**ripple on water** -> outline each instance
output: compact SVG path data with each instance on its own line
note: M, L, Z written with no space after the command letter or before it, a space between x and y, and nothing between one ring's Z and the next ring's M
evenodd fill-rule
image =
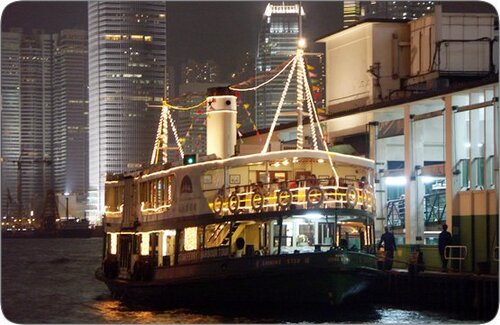
M184 323L192 324L212 323L389 323L470 323L470 321L457 321L442 314L377 306L355 305L325 310L313 310L306 308L270 308L246 309L244 305L239 308L201 309L183 309L161 310L132 309L113 299L104 284L94 278L94 271L99 266L102 247L102 238L76 239L50 238L48 239L12 239L2 240L2 311L9 320L16 323Z

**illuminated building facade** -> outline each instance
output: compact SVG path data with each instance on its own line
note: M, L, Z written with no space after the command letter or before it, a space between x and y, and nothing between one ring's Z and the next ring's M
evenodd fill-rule
M361 21L373 18L377 19L408 20L413 20L433 12L434 6L434 1L364 1L346 0L344 3L344 28L346 28L356 24Z
M89 210L88 215L94 223L104 210L104 178L107 173L118 173L139 167L142 164L149 162L153 148L160 109L148 105L160 105L165 93L166 49L166 6L164 2L88 2L89 44Z
M88 190L88 73L87 32L82 30L62 30L58 37L53 58L54 74L53 89L54 93L53 100L53 144L54 192L59 193L74 193L85 198Z
M2 101L1 122L1 174L2 216L15 216L19 215L28 216L33 209L37 214L42 208L44 196L47 190L52 188L52 170L50 164L52 156L52 60L54 36L35 29L29 33L25 33L20 29L14 29L2 33L1 66L2 73L1 82Z
M299 35L299 12L305 17L304 9L299 10L299 5L285 3L273 4L269 3L266 8L261 24L261 28L259 36L255 70L257 75L265 74L279 67L294 56L296 52ZM281 75L265 86L260 88L256 91L255 110L255 121L258 129L266 128L271 125L287 78L287 73L282 73ZM297 120L296 109L296 100L295 83L292 81L288 95L285 99L278 122L280 124L285 124Z
M202 62L190 59L186 63L182 65L182 78L181 83L213 83L219 81L220 73L220 69L217 63L213 60L209 60Z

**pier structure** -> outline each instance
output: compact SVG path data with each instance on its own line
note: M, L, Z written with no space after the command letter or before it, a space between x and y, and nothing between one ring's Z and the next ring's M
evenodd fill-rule
M377 238L386 224L394 232L398 246L395 257L397 267L406 268L416 249L420 250L427 271L441 271L441 264L437 248L438 238L442 225L446 223L453 237L453 247L449 247L449 267L455 271L498 274L498 209L499 163L498 50L498 39L494 31L494 15L488 14L442 12L438 5L434 14L410 22L388 21L368 21L322 38L318 42L325 43L327 72L327 114L321 122L330 150L364 156L375 160L377 165L376 186ZM295 135L296 124L277 125L270 145L271 151L283 150ZM240 153L252 153L260 137L265 137L265 129L245 135L239 149ZM311 133L304 127L304 148L312 148Z

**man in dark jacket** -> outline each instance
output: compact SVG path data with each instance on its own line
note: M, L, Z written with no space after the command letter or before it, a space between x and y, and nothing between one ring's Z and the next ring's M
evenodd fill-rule
M447 231L448 227L445 223L442 226L442 231L439 236L438 243L438 248L440 256L442 263L442 272L447 272L447 267L448 261L445 257L445 247L452 244L452 238L450 232Z
M396 249L396 245L395 238L393 234L394 233L389 232L389 229L386 225L385 229L385 233L383 234L382 235L378 245L378 249L380 249L382 245L383 242L384 244L385 258L384 265L384 269L387 270L391 270L394 256L394 252Z

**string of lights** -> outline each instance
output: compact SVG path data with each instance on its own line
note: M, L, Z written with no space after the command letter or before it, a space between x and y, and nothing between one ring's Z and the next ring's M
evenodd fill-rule
M302 54L303 52L300 48L297 51L297 59L298 63L297 68L297 112L298 116L297 123L297 150L302 150L303 148L304 137L303 128L303 120L302 122L303 112L304 90L303 86L304 80L303 76L304 68L304 63Z
M316 133L314 119L313 113L313 109L316 110L314 103L312 100L312 98L307 78L307 74L306 69L303 64L303 74L304 82L307 88L306 91L306 99L308 110L310 121L310 126L311 134L313 142L313 146L315 150L318 150L317 134Z
M161 123L163 124L162 141L162 149L163 147L162 154L162 160L164 164L167 163L168 159L168 154L167 150L168 146L168 124L166 123ZM162 115L166 113L163 113L164 109L162 109Z
M297 61L297 57L294 57L291 69L290 70L286 83L279 102L278 107L269 131L269 134L266 140L265 144L261 153L266 153L268 150L269 144L275 127L283 105L290 84L296 67Z
M305 76L304 80L305 84L306 94L312 106L313 116L310 117L310 121L311 125L315 123L317 123L318 128L322 142L324 146L324 150L327 152L329 151L328 148L320 123L317 113L309 86L307 78ZM328 159L336 181L334 187L337 190L339 186L339 177L337 172L330 154L328 154Z
M205 99L202 101L194 105L186 107L176 106L168 103L167 101L163 101L163 106L165 106L171 109L185 111L194 109L203 105L206 103L206 99Z
M163 127L164 119L164 114L163 109L160 116L159 126L158 124L158 126L157 133L155 141L151 159L150 162L151 165L157 164L158 160L159 153Z
M242 92L249 91L253 91L271 82L287 69L288 67L296 59L295 57L289 61L280 71L271 78L268 80L256 86L249 88L238 88L230 86L229 89L233 90L234 91L238 91Z

